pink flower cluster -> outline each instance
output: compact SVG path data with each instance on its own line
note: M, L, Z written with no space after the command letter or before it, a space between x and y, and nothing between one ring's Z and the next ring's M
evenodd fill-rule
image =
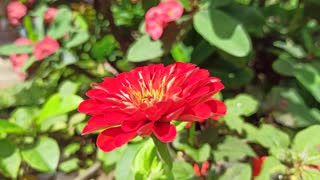
M15 41L16 46L17 45L33 45L33 54L36 59L37 60L41 60L55 53L59 48L60 47L58 42L54 39L48 36L46 36L40 41L34 44L28 39L26 38L20 38ZM15 72L19 75L21 79L25 79L26 75L26 74L21 71L21 68L24 64L26 62L29 60L29 55L26 53L22 53L18 54L11 54L9 58Z
M16 1L12 1L14 2L10 2L7 7L7 14L9 23L16 26L17 25L21 24L20 23L21 18L25 16L27 12L27 7L23 3Z
M7 7L7 12L8 20L10 24L15 26L20 25L20 22L23 17L27 14L27 6L24 4L18 1L13 1L9 3ZM44 17L44 21L48 24L50 24L54 19L56 15L58 10L55 8L49 7L45 13ZM33 4L36 1L34 0L30 0L26 3L29 5Z
M145 16L146 28L146 32L150 35L153 40L157 40L158 39L162 36L164 29L170 21L171 22L172 22L178 19L182 16L183 12L184 11L182 5L178 2L173 0L170 0L162 2L157 6L153 7L148 10Z

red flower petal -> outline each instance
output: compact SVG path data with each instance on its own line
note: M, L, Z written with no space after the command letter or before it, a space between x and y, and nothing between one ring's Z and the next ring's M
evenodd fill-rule
M204 161L206 162L203 162L201 169L201 175L205 176L206 175L207 171L208 170L210 166L210 162L208 161Z
M109 152L125 144L136 136L136 134L135 132L131 132L129 133L125 132L119 127L115 128L113 128L107 129L101 133L99 135L97 139L97 146L102 150L106 152Z
M162 142L166 143L167 142L171 142L176 136L176 130L175 126L167 123L156 123L153 128L153 132L158 139Z
M194 163L193 168L194 172L197 177L200 177L201 176L200 169L198 164Z
M82 132L82 135L90 133L98 130L107 128L111 126L119 125L121 123L121 119L125 116L127 116L121 113L115 112L110 112L110 113L103 115L98 116L94 116L91 118L89 120L87 124L84 128Z
M267 157L265 156L261 156L263 157L256 157L252 158L252 167L253 165L252 176L254 177L259 176L262 166L262 165L264 161Z

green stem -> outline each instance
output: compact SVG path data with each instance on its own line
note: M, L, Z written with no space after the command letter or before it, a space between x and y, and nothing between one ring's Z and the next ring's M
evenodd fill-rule
M161 142L153 135L151 136L156 147L158 156L162 162L166 165L165 170L168 176L168 179L174 179L174 177L172 173L172 169L173 161L170 154L167 144Z
M189 135L188 140L189 144L193 146L194 145L195 137L195 130L196 124L197 123L193 122L189 130Z

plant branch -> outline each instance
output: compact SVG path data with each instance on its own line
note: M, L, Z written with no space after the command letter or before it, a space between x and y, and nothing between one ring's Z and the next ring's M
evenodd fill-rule
M93 176L98 171L100 170L101 164L100 162L95 162L92 166L87 169L84 173L76 177L74 180L86 180Z

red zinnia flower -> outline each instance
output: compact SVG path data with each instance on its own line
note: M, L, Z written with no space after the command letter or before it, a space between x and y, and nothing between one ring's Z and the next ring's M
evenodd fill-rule
M256 157L252 158L252 168L253 166L252 175L254 177L259 176L262 166L263 163L267 157L268 156L264 156L260 157Z
M198 164L196 163L194 163L193 168L194 172L197 177L205 177L210 166L210 162L208 161L204 161L206 162L203 162L201 167L201 171L200 172L200 168Z
M208 118L225 114L226 110L225 105L221 102L212 98L212 96L225 87L217 77L209 77L209 71L201 69L192 64L176 63L165 67L161 64L140 67L128 72L121 73L114 78L105 78L102 83L94 85L92 90L88 91L86 95L91 98L82 102L79 107L79 111L88 114L92 116L89 120L82 133L85 134L104 129L99 135L97 139L97 144L103 151L110 151L126 143L136 136L147 136L154 134L161 142L170 142L176 137L176 127L169 123L173 120L184 121L200 121Z
M14 2L10 2L7 7L7 14L9 23L13 25L19 25L20 23L20 19L24 16L25 16L27 12L27 8L23 3L16 1L12 1Z
M40 41L35 44L34 49L34 55L37 60L41 60L55 53L59 48L60 47L58 42L54 39L48 36L46 36Z
M153 40L156 40L160 38L163 33L164 28L166 27L169 22L173 22L181 17L183 13L183 9L182 5L178 2L173 0L168 0L170 1L165 1L158 4L160 5L151 8L148 10L145 16L146 28L146 32L150 35Z

